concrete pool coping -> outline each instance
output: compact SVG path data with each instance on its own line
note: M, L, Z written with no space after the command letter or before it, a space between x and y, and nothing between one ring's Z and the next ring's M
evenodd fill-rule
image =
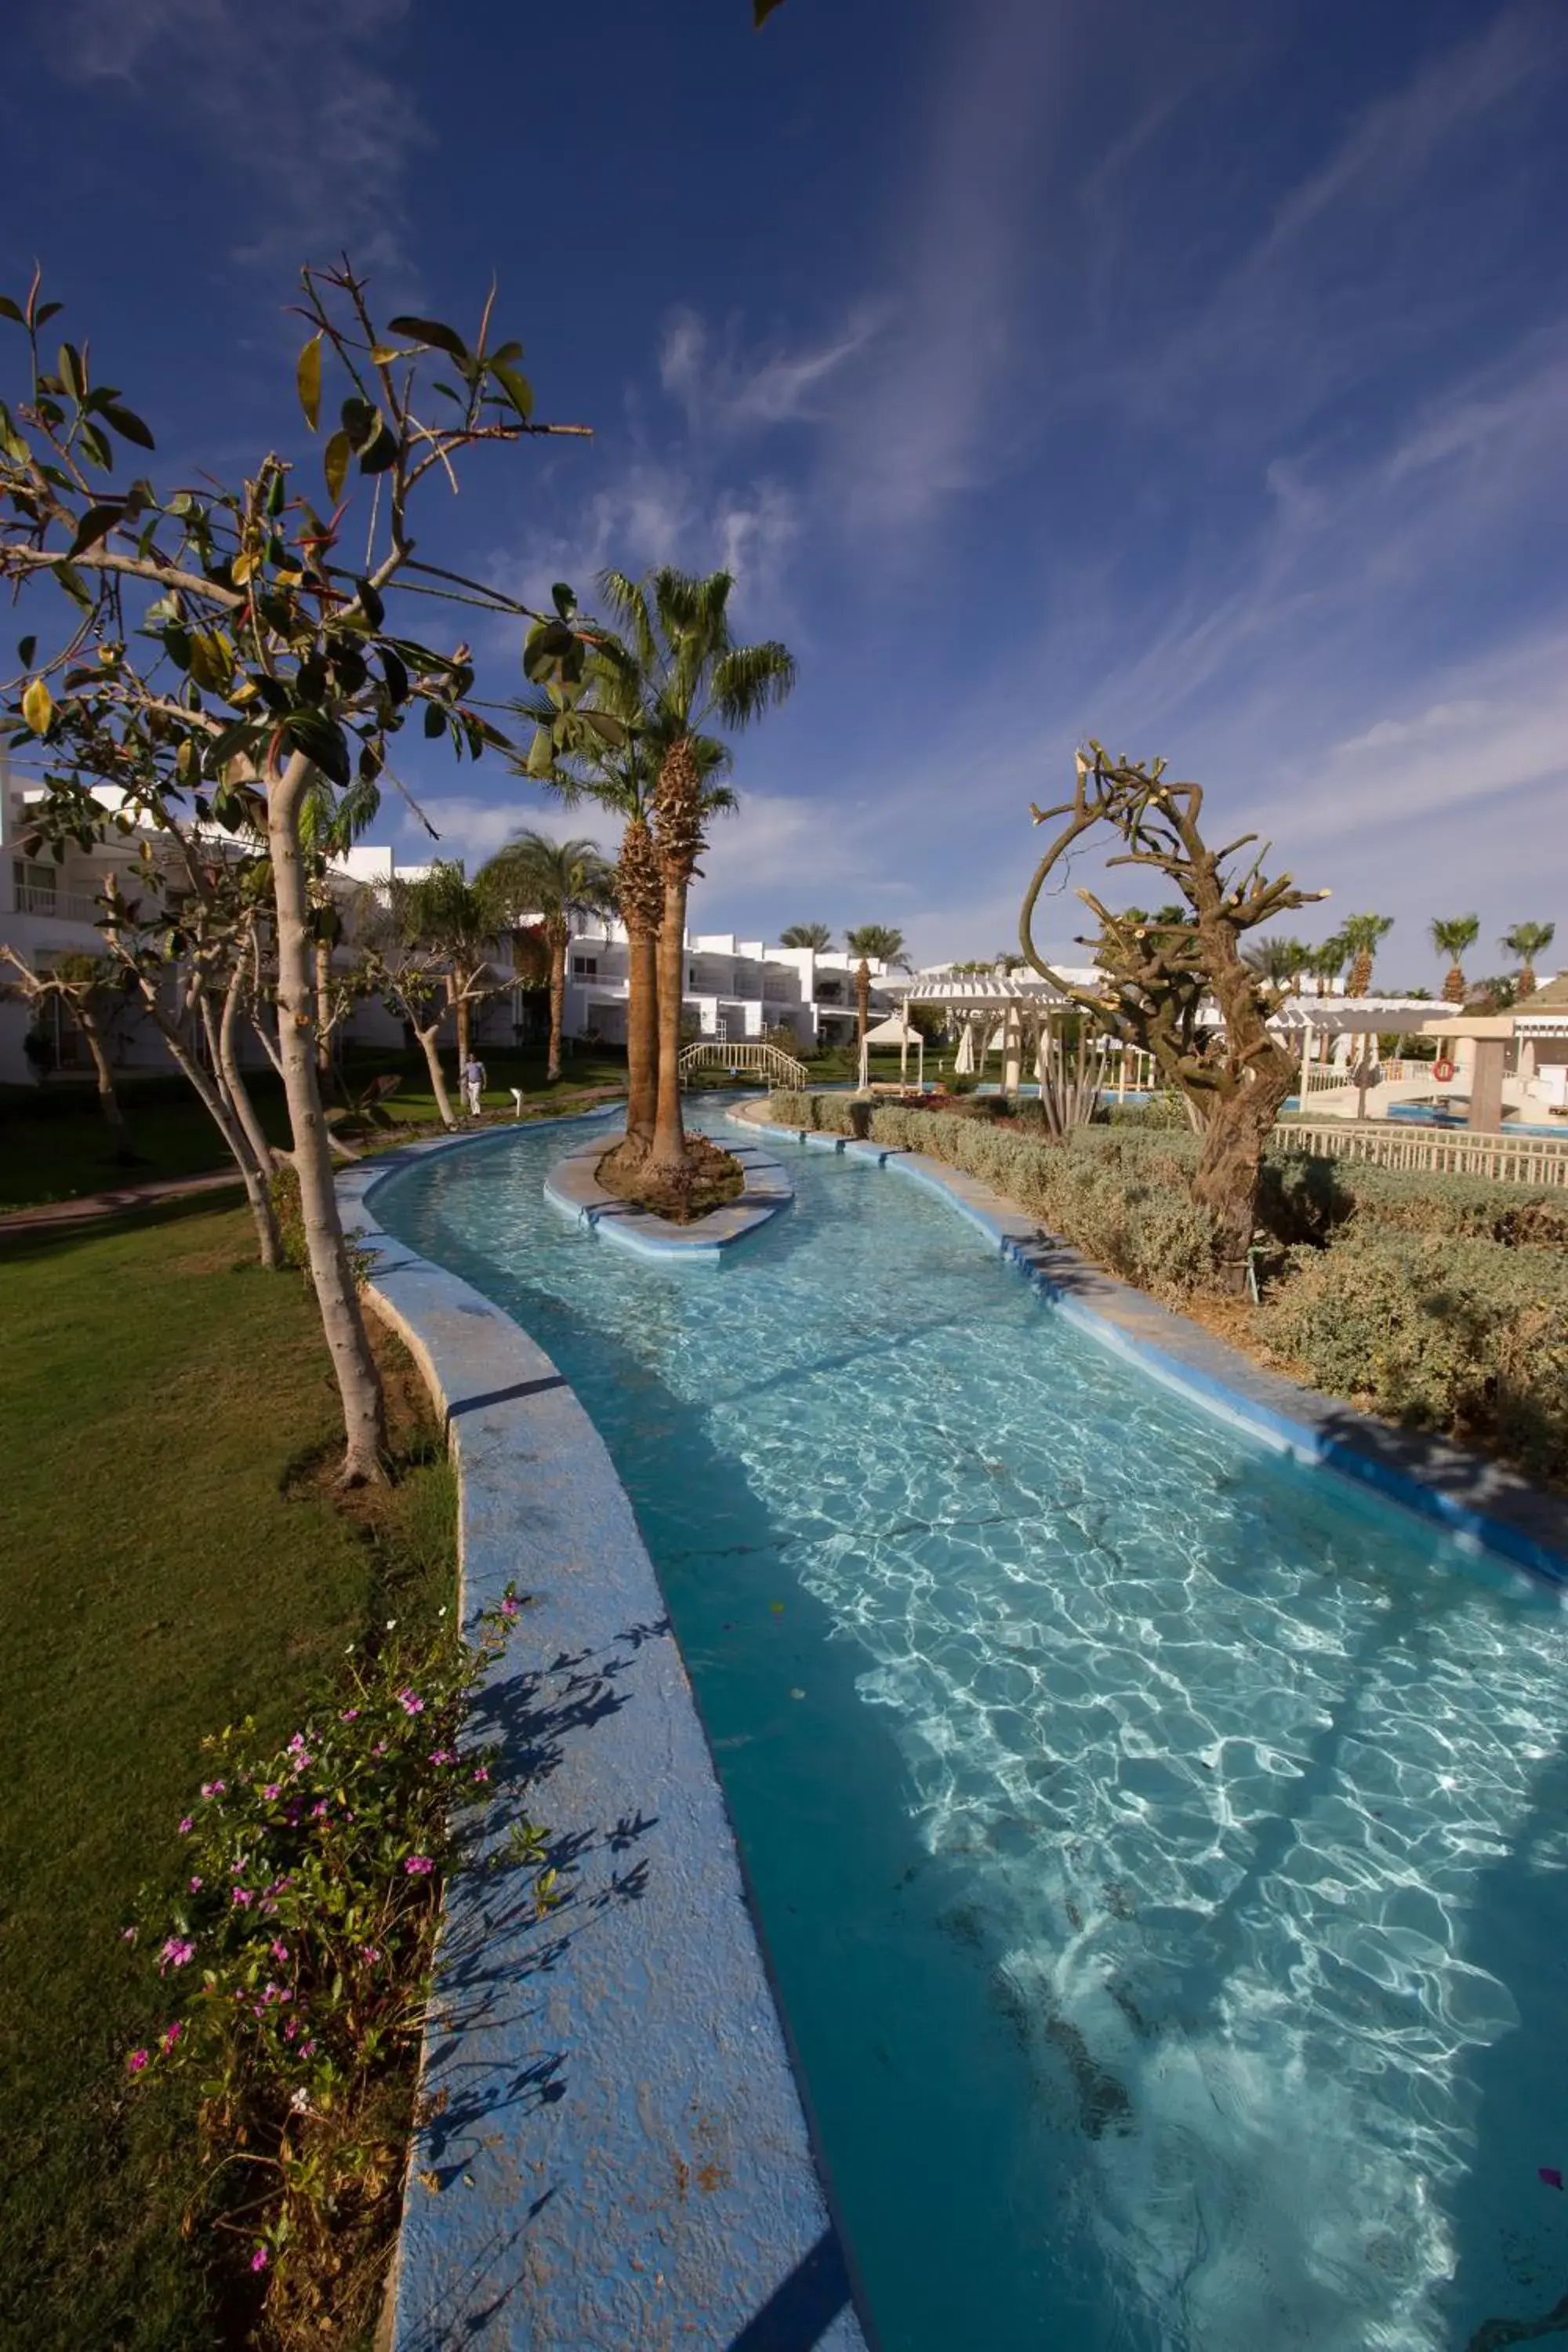
M763 1226L794 1199L794 1188L784 1167L753 1142L728 1147L744 1169L745 1185L742 1194L686 1226L632 1207L598 1183L595 1166L617 1138L610 1135L587 1138L566 1153L547 1173L543 1188L546 1200L560 1213L590 1228L595 1236L642 1257L671 1264L715 1264L723 1253Z
M444 1413L458 1480L460 1601L465 1626L499 1604L511 1581L528 1601L509 1651L486 1674L473 1729L503 1744L496 1797L477 1824L475 1861L448 1882L386 2340L395 2352L526 2346L542 2352L610 2352L691 2342L735 2352L866 2352L844 2244L831 2214L727 1810L651 1561L604 1442L552 1360L493 1302L384 1232L367 1203L382 1182L430 1154L496 1146L518 1128L412 1145L338 1177L349 1239L371 1257L370 1302L409 1346ZM500 1867L514 1808L542 1817L564 1897L539 1916L529 1873Z
M773 1125L760 1102L730 1109L728 1120L888 1169L944 1198L1029 1278L1065 1319L1162 1382L1279 1453L1351 1479L1443 1528L1464 1543L1560 1586L1568 1584L1568 1503L1502 1465L1420 1432L1401 1430L1259 1366L1200 1326L1099 1268L989 1184L921 1153L787 1124Z

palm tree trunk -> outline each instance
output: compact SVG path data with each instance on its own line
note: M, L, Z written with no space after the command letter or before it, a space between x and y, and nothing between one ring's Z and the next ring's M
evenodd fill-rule
M1373 969L1373 958L1367 951L1363 950L1357 955L1349 978L1346 993L1352 998L1364 998L1370 992Z
M632 1164L640 1164L652 1148L657 1119L660 1050L658 1000L658 932L643 929L632 933L628 929L628 980L627 1041L628 1090L626 1151Z
M685 978L685 924L688 884L684 873L666 872L663 922L657 950L658 977L658 1073L654 1137L646 1164L649 1172L664 1181L679 1183L689 1171L679 1086L680 1030Z
M869 1009L870 978L868 961L863 957L859 961L856 975L858 1025L858 1045L864 1046L869 1024Z
M1458 961L1452 963L1444 983L1442 993L1444 1001L1462 1006L1465 999L1466 986L1463 971Z
M300 806L312 772L309 761L296 752L282 771L273 770L268 779L268 822L277 926L279 1032L310 1270L341 1398L346 1452L339 1480L345 1486L384 1483L384 1403L342 1232L313 1047L311 948L305 870L300 834Z
M425 1055L433 1094L442 1123L448 1130L455 1130L458 1124L442 1071L438 1048L439 1018L426 1028L416 1025L416 1033Z
M545 925L550 956L549 990L549 1036L547 1067L547 1084L558 1081L561 1076L568 930L564 919L551 918Z
M1526 961L1521 968L1517 987L1517 997L1521 1000L1534 993L1537 986L1537 976L1531 962Z

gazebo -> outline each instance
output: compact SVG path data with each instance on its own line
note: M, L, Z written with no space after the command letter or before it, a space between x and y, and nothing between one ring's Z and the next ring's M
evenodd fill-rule
M955 1076L983 1076L989 1053L1000 1053L1002 1092L1017 1093L1026 1067L1039 1078L1047 1055L1053 1024L1073 1008L1071 1001L1037 973L925 973L910 982L883 983L901 999L900 1013L869 1034L879 1042L900 1042L910 1006L924 1005L942 1011L957 1033ZM1120 1093L1152 1081L1152 1057L1103 1035L1092 1041L1105 1083L1114 1081ZM1088 984L1101 975L1072 968L1063 977Z

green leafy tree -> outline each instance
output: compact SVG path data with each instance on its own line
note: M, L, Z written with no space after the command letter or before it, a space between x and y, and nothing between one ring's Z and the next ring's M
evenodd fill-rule
M1151 1054L1166 1085L1182 1096L1202 1139L1193 1198L1213 1214L1220 1244L1219 1277L1226 1289L1245 1289L1263 1150L1297 1075L1295 1059L1268 1026L1289 986L1258 970L1241 951L1246 934L1328 894L1300 889L1290 876L1265 877L1266 844L1243 864L1255 835L1211 849L1202 829L1204 793L1199 783L1167 782L1163 763L1114 760L1094 741L1076 755L1074 795L1058 807L1031 810L1036 823L1056 827L1025 895L1019 937L1028 962L1107 1034ZM1113 913L1087 887L1077 892L1100 927L1091 944L1103 980L1083 987L1053 969L1034 946L1033 920L1041 894L1087 839L1108 836L1120 846L1106 863L1152 868L1174 887L1186 919L1179 925ZM1217 1031L1199 1017L1212 1004L1221 1017Z
M1479 936L1479 923L1477 916L1471 914L1456 919L1433 919L1429 928L1433 946L1439 956L1447 959L1449 967L1442 990L1443 1000L1461 1006L1466 1001L1466 984L1461 961Z
M698 578L664 566L640 583L619 572L605 572L600 584L636 669L642 708L638 724L658 753L653 832L664 897L658 955L659 1035L657 1117L647 1171L660 1185L677 1188L689 1183L690 1171L682 1120L679 1066L689 888L703 847L708 810L700 746L710 721L731 730L745 727L786 698L795 683L795 659L777 640L738 646L731 635L728 608L734 580L723 571Z
M482 866L475 879L475 892L490 909L492 924L510 931L527 916L539 918L547 948L550 1013L547 1082L553 1083L561 1076L567 950L574 922L588 915L614 915L617 906L616 869L603 857L595 842L583 837L558 841L533 829L519 835Z
M858 1041L863 1048L869 1025L870 961L877 961L889 969L910 970L902 932L895 928L874 923L846 931L846 951L858 959L856 976L858 1025Z
M1521 922L1503 936L1500 943L1505 950L1518 960L1521 969L1516 985L1518 998L1527 998L1536 991L1537 980L1534 966L1537 958L1544 954L1554 940L1554 923Z
M389 890L387 934L372 961L371 982L413 1026L425 1055L442 1121L450 1129L458 1124L439 1066L438 1037L442 1018L449 1013L454 1023L459 1071L469 1056L472 1009L510 981L491 961L499 919L489 894L467 879L460 864L437 860L423 877L394 879Z
M1347 916L1340 935L1351 961L1346 986L1348 996L1361 998L1370 994L1375 956L1382 940L1394 926L1394 919L1373 913Z
M830 951L833 944L831 927L821 922L793 923L779 933L779 945L791 949L808 949L819 952Z
M83 951L56 955L47 965L35 963L9 946L0 942L0 964L8 965L16 976L9 989L34 1007L35 1016L52 1005L61 1007L72 1020L87 1045L94 1068L100 1113L115 1136L121 1157L130 1157L129 1128L115 1088L106 1034L114 1012L124 1003L124 981L112 958Z
M42 300L37 276L24 303L0 297L0 310L26 341L19 396L0 407L0 579L48 593L49 608L18 646L19 674L5 689L11 739L41 746L49 782L38 827L58 851L71 838L87 845L121 820L100 797L104 782L121 789L124 820L159 823L168 810L223 830L264 829L270 877L279 1045L309 1263L343 1408L345 1484L383 1478L383 1401L339 1218L315 1051L314 961L304 812L313 797L378 783L392 738L416 714L426 734L473 758L503 739L469 701L475 670L465 644L445 650L408 633L392 605L408 589L423 616L432 595L525 617L577 643L575 631L416 554L415 510L429 478L453 488L465 454L562 428L538 425L519 344L492 339L489 301L471 337L433 318L374 319L365 283L346 262L302 272L299 310L307 330L295 380L308 429L322 436L321 495L283 455L268 450L242 482L163 489L132 468L154 436L116 387L100 379L84 343L46 350L45 334L60 306ZM441 376L425 406L430 361Z

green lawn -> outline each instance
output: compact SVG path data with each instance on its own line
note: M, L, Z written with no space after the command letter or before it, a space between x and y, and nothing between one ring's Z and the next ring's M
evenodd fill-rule
M226 1164L222 1142L189 1086L176 1075L125 1082L121 1097L132 1129L132 1157L118 1156L116 1141L98 1110L92 1088L76 1084L0 1087L0 1210L64 1200L105 1189L209 1172ZM546 1087L542 1056L485 1049L489 1080L483 1104L500 1115L511 1113L511 1087L523 1087L531 1108L545 1108L558 1099L564 1109L582 1088L625 1084L625 1059L586 1052L570 1056L558 1086ZM385 1107L399 1124L432 1125L438 1117L422 1055L356 1054L346 1066L346 1083L356 1092L383 1072L395 1073L401 1084ZM286 1145L289 1130L280 1085L269 1072L252 1076L252 1090L264 1127L273 1140ZM456 1101L455 1063L449 1055L446 1062Z
M142 1882L167 1885L179 1863L175 1826L202 1773L201 1737L253 1712L268 1731L288 1736L309 1694L369 1624L423 1613L449 1591L453 1565L453 1484L404 1360L389 1355L407 1469L394 1490L351 1513L337 1506L310 1466L330 1454L336 1401L309 1292L295 1275L265 1276L250 1263L245 1213L187 1203L153 1220L0 1246L0 1456L5 1463L5 1537L0 1557L0 1631L8 1781L0 1820L0 2139L7 2152L0 2197L0 2343L37 2351L196 2352L223 2339L206 2304L198 2249L179 2236L179 2212L195 2182L187 2077L145 2105L126 2098L122 2058L159 2011L145 1963L120 1937L121 1919Z

